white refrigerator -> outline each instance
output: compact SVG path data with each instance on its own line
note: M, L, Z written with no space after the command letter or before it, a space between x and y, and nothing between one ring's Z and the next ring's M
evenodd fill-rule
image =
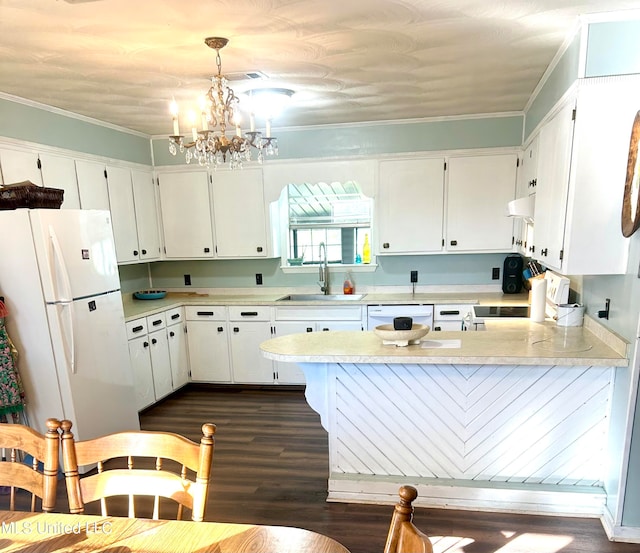
M42 432L46 431L45 422L48 417L65 418L73 421L75 437L82 440L117 431L140 429L134 394L133 377L129 359L119 278L109 211L88 210L20 209L0 212L0 296L4 296L9 315L6 319L7 330L18 351L18 369L24 384L28 419L31 426Z

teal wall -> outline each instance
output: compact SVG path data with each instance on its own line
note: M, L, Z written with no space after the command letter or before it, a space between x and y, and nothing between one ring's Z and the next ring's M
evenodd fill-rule
M526 113L524 129L524 143L544 117L576 80L579 74L580 48L580 35L578 34L570 44L559 60L556 66L552 71L547 80L530 106Z
M367 156L424 151L520 146L522 142L522 129L524 117L520 115L506 115L508 116L409 122L402 123L315 127L302 129L273 129L279 140L279 159L292 159L351 156ZM174 157L168 152L168 138L156 138L152 140L155 166L184 164L184 155L179 153Z
M121 291L125 293L148 289L150 286L148 264L137 264L133 265L125 265L119 266L119 272L121 287Z
M640 72L640 20L630 21L612 21L589 24L587 44L587 52L585 77L595 77L613 75L635 74Z
M205 288L246 288L255 287L255 273L262 273L264 284L259 288L263 290L274 287L316 286L317 272L285 273L280 270L280 258L263 260L215 260L155 262L150 265L153 288L184 288L184 274L191 275L192 286L184 289ZM419 285L475 285L498 284L502 281L491 280L491 268L503 266L505 254L463 254L377 257L378 266L375 272L352 272L352 279L356 286L368 286L409 285L409 274L412 269L419 272ZM346 273L344 268L330 266L331 290L339 293ZM140 284L139 275L132 274L126 285L127 289Z
M56 147L69 150L143 164L151 166L150 138L136 134L117 130L69 116L13 101L0 97L0 136Z
M635 346L637 325L640 312L640 281L637 276L640 262L640 237L637 233L631 238L629 262L626 275L584 277L582 295L588 312L593 314L604 308L605 298L611 298L611 313L608 321L600 320L607 326L621 335L631 343L631 349ZM640 21L620 21L590 24L588 34L586 68L586 77L601 77L624 74L640 73ZM640 396L635 408L631 447L622 516L622 526L640 528ZM630 382L631 368L617 372L612 403L612 421L623 421L626 416L626 406L629 390L634 383ZM617 193L622 193L621 185Z

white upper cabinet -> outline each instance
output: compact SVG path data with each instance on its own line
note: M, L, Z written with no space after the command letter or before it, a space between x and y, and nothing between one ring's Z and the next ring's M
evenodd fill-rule
M112 167L108 171L108 192L112 218L113 230L118 263L139 261L139 250L136 226L136 221L131 178L131 171L127 169Z
M518 157L516 153L464 156L449 157L448 167L446 224L445 240L447 252L472 252L489 251L508 252L512 249L513 221L507 214L507 205L515 196Z
M218 170L212 174L213 190L213 200L216 246L216 256L223 258L238 258L267 257L269 250L269 234L267 230L267 221L263 185L262 172L261 168L246 168L240 171Z
M379 166L379 185L376 204L377 226L377 254L392 254L442 252L444 189L444 158L428 159L383 160Z
M163 172L158 174L158 180L164 240L165 254L167 259L204 258L213 258L214 254L210 194L208 176L207 171L192 171L190 172Z
M541 128L539 143L539 161L538 165L534 220L535 224L534 245L533 256L546 266L559 271L562 267L565 215L568 190L574 122L573 116L575 100L571 99Z
M81 160L75 161L80 201L80 205L82 209L90 209L109 210L110 208L107 184L106 164Z
M131 170L126 168L108 167L107 172L108 190L110 207L112 215L114 237L118 262L125 263L160 259L159 231L157 221L154 185L151 171Z
M25 181L29 181L42 187L43 183L37 152L4 149L0 151L0 166L2 170L3 180L4 184L12 184Z
M534 205L535 194L537 183L538 149L539 138L537 133L524 149L521 156L518 171L516 195L517 199L529 198ZM531 221L519 217L514 219L513 225L514 239L514 250L523 255L530 257L533 247L533 225Z
M146 261L159 259L161 255L160 238L155 187L151 171L133 169L131 173L135 211L135 216L139 250L139 260Z
M623 274L627 272L629 240L622 235L620 219L632 124L638 109L637 99L640 95L640 81L631 76L589 80L578 83L577 94L562 103L552 117L541 129L538 157L539 161L535 204L534 257L544 265L568 275Z
M538 162L539 138L537 134L530 141L523 151L521 158L518 174L517 196L518 198L536 193Z
M4 184L10 184L27 180L37 185L65 190L61 209L78 209L80 205L74 159L66 157L29 151L13 150L0 150L0 166L2 170Z
M44 187L63 189L64 191L62 209L80 209L80 201L76 173L76 169L74 159L66 157L41 153L39 156Z

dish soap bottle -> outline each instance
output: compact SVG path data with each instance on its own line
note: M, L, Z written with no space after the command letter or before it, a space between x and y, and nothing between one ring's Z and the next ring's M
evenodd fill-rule
M371 260L371 254L370 247L369 238L368 234L365 234L363 247L362 262L365 264L369 264Z
M352 282L350 273L347 273L346 277L343 284L343 294L348 295L349 295L353 294L354 290L353 282Z

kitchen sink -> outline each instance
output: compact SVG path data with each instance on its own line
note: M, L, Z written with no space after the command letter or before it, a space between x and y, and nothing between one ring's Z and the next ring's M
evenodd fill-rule
M353 294L349 295L339 294L291 294L280 298L276 301L350 301L354 301L361 300L366 294Z

